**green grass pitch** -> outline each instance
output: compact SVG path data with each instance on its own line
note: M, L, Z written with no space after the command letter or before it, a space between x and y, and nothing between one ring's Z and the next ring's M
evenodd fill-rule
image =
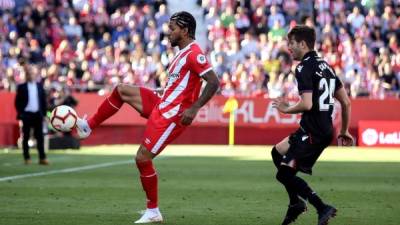
M138 146L131 145L86 147L79 151L49 151L50 166L40 166L36 164L37 155L33 155L33 164L27 166L22 163L21 151L0 149L0 225L116 225L133 224L134 220L139 218L138 210L144 210L145 198L139 180L137 169L133 162L133 157ZM276 170L271 161L270 146L236 146L232 148L225 146L202 146L174 145L168 147L155 161L159 176L159 204L167 225L279 225L284 215L288 201L285 191L275 179ZM314 168L314 176L302 175L325 200L338 208L338 216L329 224L338 225L400 225L400 150L391 149L330 148L325 151ZM316 211L310 206L310 210L299 218L295 225L308 225L317 223Z

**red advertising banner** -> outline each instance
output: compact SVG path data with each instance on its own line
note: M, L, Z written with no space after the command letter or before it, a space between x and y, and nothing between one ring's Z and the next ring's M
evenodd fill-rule
M280 114L276 109L272 107L272 101L264 98L237 98L239 105L236 111L235 119L237 127L285 127L289 126L293 127L297 127L300 119L300 114ZM229 119L229 113L223 113L223 107L227 100L227 97L216 96L206 105L200 109L192 126L219 126L223 127L227 126ZM106 125L145 125L146 121L133 109L129 105L124 104L120 111L104 123ZM78 99L79 103L76 110L80 116L85 114L92 115L96 112L97 108L104 99L106 97L93 94L75 94L74 97ZM296 101L291 102L295 103Z
M294 127L298 126L301 115L297 114L280 114L277 109L273 108L272 103L269 99L259 98L238 98L238 107L235 112L235 116L236 126L241 127L256 127L260 128L265 127ZM227 100L227 98L220 96L216 96L209 103L202 108L200 110L196 117L194 125L228 126L229 118L229 113L223 113L223 108Z
M295 130L298 126L300 115L289 115L281 114L272 106L272 102L268 99L262 98L238 98L238 107L235 114L236 127L235 138L235 144L275 144ZM364 130L358 133L359 121L375 121L377 127L382 127L385 122L376 122L380 120L390 121L388 126L393 128L384 131L382 139L375 125L371 126L378 134L378 142L381 138L386 146L399 146L397 145L388 145L395 142L391 140L398 140L399 132L393 134L395 128L400 126L396 121L400 121L400 101L396 99L377 100L365 99L352 99L350 131L363 146L372 146L376 144L367 145L361 141ZM198 112L195 121L177 141L181 143L223 144L227 142L229 114L223 112L223 108L228 98L216 96ZM108 140L107 144L124 143L136 143L140 142L146 122L137 112L125 103L121 110L102 124L87 141L91 144L103 144ZM15 93L0 91L0 132L0 146L15 145L19 132L14 105ZM87 115L93 115L105 97L96 94L77 93L73 95L79 102L76 110L80 116ZM334 116L334 126L340 130L340 105L336 104ZM119 133L110 137L109 132ZM365 135L372 134L370 129Z
M358 145L361 146L388 147L400 147L400 121L359 121L358 129L359 133Z

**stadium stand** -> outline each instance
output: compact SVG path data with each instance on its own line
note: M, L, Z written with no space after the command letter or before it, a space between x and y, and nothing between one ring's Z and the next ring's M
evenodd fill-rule
M203 20L200 24L207 26L206 46L209 57L222 82L220 94L227 96L232 95L250 97L254 96L273 97L282 95L290 97L298 96L294 76L291 70L294 64L287 53L285 36L289 28L300 22L317 28L319 40L317 48L335 69L338 76L342 78L351 97L367 97L377 99L398 98L400 90L400 2L395 0L364 1L296 0L204 0L196 2L203 8ZM0 0L0 90L15 91L16 85L22 81L19 65L20 59L24 58L36 65L47 90L57 90L68 87L73 92L97 92L103 95L119 82L156 87L162 86L166 83L167 75L164 70L175 51L166 42L167 24L170 12L166 1L158 0L17 0Z

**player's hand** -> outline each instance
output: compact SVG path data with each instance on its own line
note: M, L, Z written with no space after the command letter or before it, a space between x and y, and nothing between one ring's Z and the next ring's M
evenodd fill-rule
M281 97L277 97L279 98L272 99L272 104L274 108L278 109L279 112L283 113L287 113L289 106L289 104Z
M181 123L182 125L187 126L191 124L197 113L199 109L195 107L191 107L187 109L182 113Z
M342 133L338 135L338 145L341 146L352 146L354 144L354 140L351 134L347 131L347 132Z

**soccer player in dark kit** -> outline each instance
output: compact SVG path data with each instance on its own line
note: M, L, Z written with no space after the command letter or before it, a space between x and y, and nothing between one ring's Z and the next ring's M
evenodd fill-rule
M335 74L333 70L314 50L314 46L316 38L315 30L309 26L299 25L291 29L288 35L288 47L293 59L300 61L295 70L295 75L297 80L300 99L296 104L290 105L282 98L273 99L273 104L281 113L290 114L302 113L299 129L273 147L272 152L273 161L278 170L276 177L279 182L283 184L289 196L290 201L287 213L281 225L287 225L293 223L299 215L307 210L306 201L307 201L316 208L318 215L318 225L323 225L328 224L329 220L336 215L337 209L334 207L325 203L321 199L305 181L296 175L299 171L311 175L313 166L325 148L331 143L334 131L332 120L332 114L334 106L334 99L337 99L341 105L341 113L342 121L340 133L338 138L342 141L343 145L352 145L353 139L348 130L350 118L350 101L340 80Z

